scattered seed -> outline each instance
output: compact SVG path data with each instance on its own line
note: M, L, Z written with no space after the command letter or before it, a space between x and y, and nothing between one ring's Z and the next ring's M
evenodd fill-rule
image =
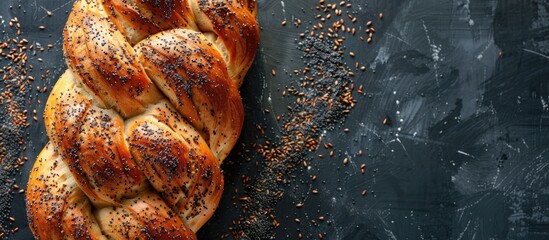
M387 125L385 126L390 125L390 119L387 117L385 117L383 121L383 125Z

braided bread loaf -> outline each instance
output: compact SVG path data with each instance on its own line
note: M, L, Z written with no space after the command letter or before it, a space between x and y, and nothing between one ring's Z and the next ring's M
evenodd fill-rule
M223 177L220 165L237 141L243 124L243 106L238 90L254 58L259 39L255 0L77 0L64 31L64 50L68 68L55 85L47 102L44 119L50 141L38 157L32 170L27 189L27 211L29 224L36 238L43 239L196 239L195 233L210 217L216 209L223 191Z

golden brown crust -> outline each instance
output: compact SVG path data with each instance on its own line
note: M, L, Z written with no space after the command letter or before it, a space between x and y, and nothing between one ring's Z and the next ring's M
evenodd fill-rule
M49 143L38 156L30 175L27 190L27 207L28 221L32 231L38 239L107 239L101 235L101 231L91 211L91 205L89 200L78 186L67 166L63 161L60 155L56 153L51 143Z
M43 239L196 239L195 232L209 219L217 207L223 191L223 174L220 166L238 139L243 123L243 108L238 89L253 60L259 39L259 30L255 17L257 6L253 0L76 0L64 32L64 47L68 68L55 85L48 100L44 115L47 134L51 141L37 159L30 176L27 192L27 205L29 224L36 238Z
M244 78L255 57L255 53L259 39L259 28L255 16L256 10L255 1L249 0L231 0L227 1L209 0L190 0L193 7L198 27L203 32L215 32L214 43L223 55L227 63L229 76L231 77L238 87L242 84Z
M175 29L156 34L141 42L135 47L139 54L139 58L147 72L165 95L171 100L182 115L202 132L208 140L213 151L218 158L223 159L227 156L238 137L243 123L243 106L236 86L231 81L227 72L227 67L221 55L202 33L183 29Z
M148 179L152 186L165 200L167 204L177 209L187 226L196 232L215 211L223 190L223 179L219 161L214 156L207 144L193 127L179 117L169 103L165 102L152 106L147 113L137 118L127 121L126 133L134 159Z
M124 136L124 120L114 111L100 108L90 99L85 94L85 90L79 87L70 72L66 72L54 87L46 105L45 114L45 122L48 135L73 174L80 187L91 199L95 204L114 204L123 197L134 197L145 185L146 179L133 161Z

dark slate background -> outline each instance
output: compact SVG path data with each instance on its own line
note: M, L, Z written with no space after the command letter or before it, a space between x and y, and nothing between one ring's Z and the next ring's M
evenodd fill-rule
M376 34L370 46L353 38L345 42L348 49L357 53L356 59L348 59L350 67L357 60L367 65L368 70L355 76L356 85L363 84L367 96L357 96L358 104L343 125L325 134L325 139L334 143L340 154L352 154L362 149L365 155L351 157L349 165L345 166L339 160L319 159L312 162L309 169L300 169L291 184L282 187L287 191L275 208L281 227L276 230L277 239L295 238L298 232L315 239L318 233L325 233L327 239L549 239L549 2L542 0L401 0L355 1L352 8L362 24L383 11L385 18L381 21L375 20ZM283 72L302 67L295 39L306 27L281 26L281 20L297 17L307 22L314 19L316 0L258 0L262 39L256 60L241 90L246 110L246 122L241 141L248 143L257 142L255 124L267 124L269 137L275 140L278 126L273 116L283 113L288 100L281 97L280 90L292 80ZM52 43L57 47L40 55L46 62L34 63L36 75L51 68L51 77L33 84L52 86L65 68L61 49L62 31L72 2L48 0L4 0L0 8L2 39L15 36L6 23L15 15L20 19L24 37L43 46ZM248 162L234 153L230 159L237 164L225 164L226 184L225 195L215 216L199 233L200 239L218 239L240 214L240 208L233 206L234 189L240 186L240 176L244 174L253 176L262 165L260 157ZM18 194L13 201L13 212L20 230L12 239L28 239L32 237L25 222L24 197ZM43 124L37 122L28 129L31 139L27 154L33 160L46 142ZM32 162L28 162L18 179L19 185L25 185ZM322 214L328 220L316 226L309 222ZM41 99L43 104L48 94L31 93L31 100ZM389 127L381 124L387 115L392 123ZM366 174L361 176L359 166L366 163ZM309 194L312 188L320 189L320 195ZM292 206L298 202L306 204L300 210ZM276 78L270 75L272 67L278 69ZM311 183L309 175L317 175L319 180ZM363 189L370 190L366 197L360 196ZM36 103L40 116L44 106ZM302 220L301 225L292 221L296 217ZM55 14L46 18L46 9ZM343 133L342 128L351 128L350 133ZM37 30L40 25L46 26L46 31ZM263 113L264 108L270 108L272 113Z

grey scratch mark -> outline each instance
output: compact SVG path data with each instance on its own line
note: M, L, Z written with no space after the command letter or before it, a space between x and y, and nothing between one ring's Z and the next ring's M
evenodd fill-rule
M483 58L483 54L488 50L493 43L494 42L489 42L481 52L477 55L477 59L480 60Z
M524 138L520 139L522 140L522 143L527 147L525 148L529 148L529 146L526 142Z
M456 212L458 216L458 221L462 221L460 220L462 219L464 214L467 209L472 207L480 203L488 194L484 193L479 199L474 202L467 204L464 206L460 208L456 209Z
M286 18L286 14L285 5L284 1L281 1L281 3L283 14L285 20Z
M312 183L313 182L309 183L309 187L307 191L307 195L306 193L305 197L302 202L303 203L307 202L308 199L311 194L311 193L313 186L312 188Z
M37 16L37 15L39 8L38 4L36 0L34 0L33 3L30 4L31 7L34 7L34 12L32 14L34 20Z
M545 101L545 100L542 95L540 98L541 99L542 109L544 111L549 111L549 105L547 101Z
M363 127L369 132L373 133L376 137L381 138L381 135L378 134L377 131L374 130L367 127L364 123L363 123L358 124L362 127Z
M422 18L422 23L425 33L430 49L431 48L434 64L433 62L433 66L435 71L435 80L438 88L439 87L440 87L438 76L438 65L437 63L439 59L438 52L435 51L438 49L433 48L433 46L437 47L436 46L433 42L430 37L429 32L424 20Z
M497 185L494 185L494 189L500 189L502 186L502 184L504 188L509 185L503 184L506 183L508 179L517 176L523 176L527 173L524 172L528 169L527 168L523 168L519 170L519 168L523 167L522 165L518 165L518 164L514 166L510 170L509 172L518 173L516 174L507 174L501 179ZM538 157L546 151L545 149Z
M543 54L529 49L523 49L524 51L540 56L549 60L549 56Z
M471 222L471 220L469 220L466 225L462 232L460 234L458 238L457 239L457 240L461 240L463 237L469 226Z
M474 24L474 20L471 17L470 4L470 0L466 0L464 4L464 8L466 12L467 16L468 23L471 28Z
M341 239L340 234L340 229L342 228L335 228L336 238L337 239ZM333 219L332 220L335 224L335 219Z
M399 132L399 138L408 139L408 140L417 141L424 143L435 144L435 145L446 146L448 145L448 143L441 141L437 141L423 137L416 135L401 132L400 134ZM367 125L363 123L359 123L359 126L363 127L367 132L374 134L377 138L382 139L384 138L379 134L379 132L373 129L368 127ZM392 141L386 142L382 140L381 141L384 145L388 147L388 143Z
M70 4L71 4L75 1L73 0L69 0L69 1L56 8L52 10L48 10L53 13L54 13L59 10ZM47 17L49 16L46 15L44 16L40 19L38 20L40 21L46 18ZM47 9L42 6L39 6L46 11L48 11Z
M388 237L393 240L397 240L396 236L394 234L391 230L388 229L388 223L387 225L386 221L383 216L380 215L379 212L376 212L376 216L377 215L379 220L381 220L381 221L384 226L384 230L387 236ZM388 217L387 213L386 216L384 217Z
M539 131L541 134L542 130L543 116L540 116L539 127Z
M359 168L355 161L353 159L351 153L350 155L348 151L345 151L345 155L344 156L349 160L349 164L350 164L353 170L356 170L353 172L358 172ZM350 176L354 175L355 174L351 173ZM320 145L319 143L318 145Z
M507 143L505 143L506 146L512 150L518 152L516 153L520 153L520 148L515 148L509 144Z
M475 156L472 155L463 151L459 150L458 149L457 153L464 155L471 158L476 159Z
M476 239L476 235L478 231L478 230L481 225L477 224L474 224L473 227L473 234L471 238L471 240L472 240ZM478 222L478 218L475 218L475 222Z
M403 132L402 132L400 133L399 134L399 138L406 139L413 141L418 141L422 143L434 144L435 145L446 146L449 144L447 143L442 141L438 141L427 138L420 135L415 134L411 134Z
M384 46L381 47L380 47L377 55L373 63L370 64L370 68L373 70L375 70L377 66L377 64L384 64L388 61L389 57L387 54L387 53L388 48Z
M397 138L392 140L391 140L387 142L387 144L395 142L398 142L401 146L405 152L408 157L410 155L405 146L399 138Z
M388 33L385 33L386 36L395 38L396 39L412 48L417 51L421 53L421 51L417 48L408 42L401 38L393 34L386 32Z
M474 232L471 239L473 240L477 238L476 237L477 231L474 231ZM477 229L476 225L475 228L476 229Z
M388 237L393 240L397 240L397 239L393 232L385 228L384 230L387 235L387 237Z

